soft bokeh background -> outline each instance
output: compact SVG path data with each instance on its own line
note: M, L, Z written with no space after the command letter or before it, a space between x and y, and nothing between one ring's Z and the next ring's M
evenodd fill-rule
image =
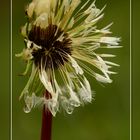
M10 10L9 6L10 6L8 1L3 0L1 1L0 2L0 140L8 140L10 137L10 117L10 33L9 35L10 29L10 17L9 12L10 14Z
M133 125L133 139L135 140L140 139L140 121L140 26L139 28L140 22L140 18L139 14L140 8L140 1L135 0L132 4L133 8L132 19L132 50L133 57L132 55L133 69L132 70L133 76L132 82L133 84L132 89L133 93L132 91L133 99L132 97L133 104L132 102L133 108L132 106L133 110L132 116L133 120L132 127Z
M68 115L63 113L58 113L56 117L53 120L53 140L96 140L129 140L129 92L129 34L129 0L97 0L96 3L97 7L102 8L106 4L108 5L104 11L105 15L104 18L98 25L102 27L108 24L113 21L114 23L111 29L114 35L123 38L121 43L124 47L120 49L108 50L112 53L118 56L112 60L122 65L114 70L119 71L117 75L112 76L114 83L110 84L103 87L94 80L90 80L92 87L96 92L96 100L92 103L80 108L75 109L74 113L72 115ZM22 109L23 105L19 102L18 98L27 81L27 78L18 76L19 73L23 72L25 65L21 60L17 59L14 55L22 50L24 46L23 39L20 34L19 29L26 21L24 12L24 8L29 1L27 0L13 0L13 67L13 140L40 140L41 118L42 109L37 109L33 110L30 114L25 114ZM1 77L4 81L1 80L1 101L0 103L3 115L0 115L0 120L2 120L1 138L0 139L5 140L9 139L9 120L10 116L9 111L9 99L10 95L9 90L9 68L10 52L9 45L9 29L10 24L8 3L4 2L0 7L3 12L1 12L1 21L5 21L0 23L1 27L1 34L4 39L1 38L1 44L2 50L0 62L2 67L1 71L2 75ZM138 36L138 32L137 28L134 28L134 41ZM135 108L134 111L137 112L138 108L138 104L134 103ZM139 62L134 55L134 64L137 64ZM135 135L139 129L137 124L134 130L135 130ZM138 53L140 49L136 49L134 53ZM136 90L137 86L137 80L134 84ZM137 74L133 77L138 79ZM134 125L138 123L137 121L134 121ZM139 100L135 96L134 100ZM137 3L136 5L137 9L139 8ZM4 70L7 74L3 74ZM137 116L135 120L138 120ZM137 137L134 138L137 140ZM135 44L138 48L137 44Z

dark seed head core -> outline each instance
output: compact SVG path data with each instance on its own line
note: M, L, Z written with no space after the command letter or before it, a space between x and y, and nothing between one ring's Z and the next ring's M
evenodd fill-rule
M68 55L71 55L72 47L71 49L71 44L72 42L67 33L66 33L55 25L52 25L52 24L45 28L41 28L40 26L33 26L30 32L29 31L28 39L37 45L41 47L41 49L35 50L34 50L32 54L34 58L35 65L41 67L42 64L45 68L45 69L50 68L57 68L61 65L64 65L68 60Z

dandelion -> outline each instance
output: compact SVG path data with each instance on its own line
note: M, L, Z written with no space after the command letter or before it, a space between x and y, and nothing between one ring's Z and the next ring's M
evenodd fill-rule
M57 112L63 110L70 114L73 112L74 108L78 107L87 103L91 103L91 102L94 97L94 93L91 89L90 83L89 82L85 75L85 72L95 79L101 83L111 83L112 81L110 77L111 74L117 74L110 69L114 66L119 66L119 65L109 61L110 57L115 57L115 55L103 53L99 53L103 49L119 48L120 38L114 37L111 35L111 31L109 29L112 24L110 24L103 28L98 29L97 24L104 16L103 11L105 7L100 10L95 5L95 3L90 0L85 1L79 0L34 0L26 7L26 13L27 21L21 29L21 33L24 38L25 47L21 53L16 55L17 57L21 57L27 64L25 71L21 75L31 74L28 81L20 96L20 99L23 98L25 103L24 109L25 113L29 113L35 107L43 105L44 106L43 111L42 125L41 136L41 140L51 140L51 127L52 115L55 116Z
M111 83L110 75L116 73L111 70L112 66L117 66L119 65L104 59L112 57L115 57L115 55L109 54L100 54L98 50L105 48L107 49L112 48L116 48L120 47L119 44L120 38L114 37L111 36L111 32L109 29L112 24L110 24L102 29L98 29L97 24L104 16L103 11L105 7L100 10L95 6L95 2L91 3L91 0L87 0L85 3L80 0L34 0L26 7L27 22L21 29L21 33L24 38L25 47L21 53L15 56L22 57L27 63L26 71L22 74L24 75L28 73L31 68L31 73L28 81L26 85L21 94L20 99L23 97L25 102L25 106L24 111L27 113L31 111L35 107L39 105L43 105L55 116L57 112L61 110L65 110L69 114L73 113L74 108L82 105L91 102L94 95L91 89L90 84L88 80L84 74L87 73L98 81L102 83ZM45 89L49 93L49 97L47 97L42 94Z

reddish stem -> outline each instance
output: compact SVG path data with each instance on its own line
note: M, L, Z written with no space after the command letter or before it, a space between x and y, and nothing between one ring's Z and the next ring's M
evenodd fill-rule
M52 124L52 116L51 112L47 109L45 105L43 107L42 117L42 121L41 136L41 140L51 140L51 136ZM50 93L49 94L46 90L45 96L47 99L51 98Z

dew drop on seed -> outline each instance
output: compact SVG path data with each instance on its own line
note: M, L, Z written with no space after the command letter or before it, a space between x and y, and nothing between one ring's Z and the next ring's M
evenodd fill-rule
M68 107L66 111L68 114L72 114L74 109L72 108L74 107Z
M80 105L81 104L73 100L70 100L70 104L75 107L79 107Z
M25 107L23 109L25 113L29 113L31 110L26 104Z

